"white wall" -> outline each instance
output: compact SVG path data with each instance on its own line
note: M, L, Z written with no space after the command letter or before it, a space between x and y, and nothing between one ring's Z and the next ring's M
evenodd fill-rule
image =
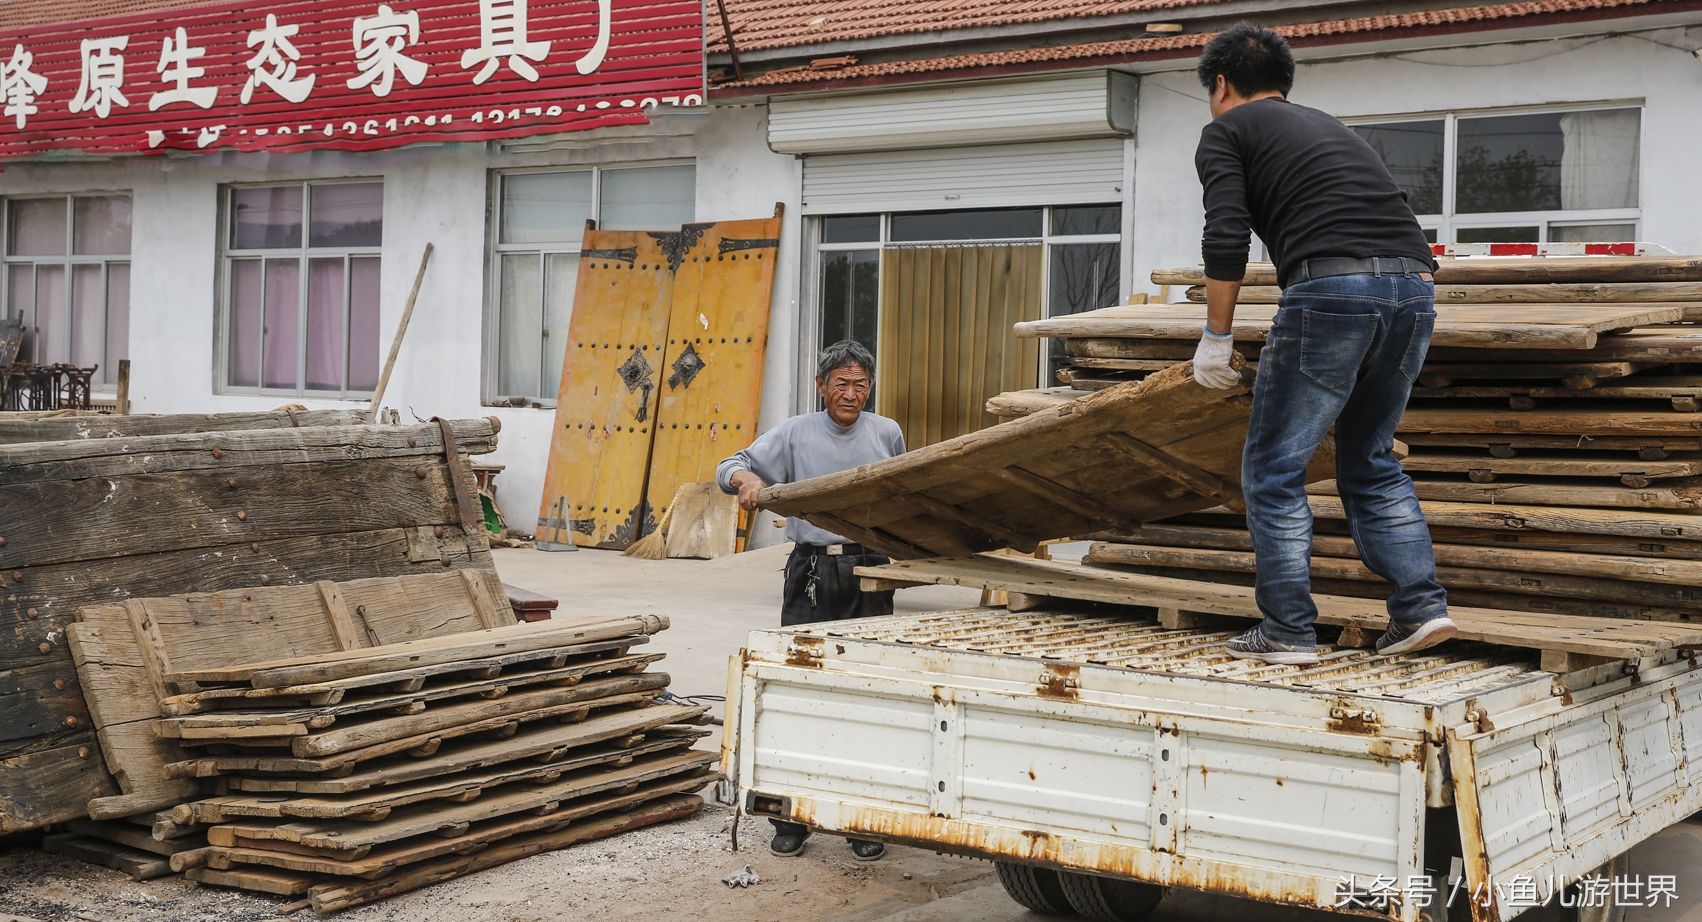
M481 144L430 146L375 153L217 154L191 158L144 158L85 164L10 164L0 174L0 195L101 190L126 191L133 196L130 350L134 412L221 412L270 409L292 398L217 394L214 371L219 187L227 183L342 177L377 177L385 182L381 328L386 352L427 241L436 247L384 404L411 418L495 416L502 422L498 451L484 459L508 466L497 482L500 500L513 528L530 533L536 522L554 410L481 406L490 171L496 168L696 160L699 221L770 215L776 200L788 203L767 363L772 383L763 397L763 427L784 417L795 347L798 217L796 168L793 159L767 151L760 110L728 109L659 118L651 127L592 132L567 138L570 149L521 154L491 153ZM312 408L361 408L367 401L299 399Z
M1688 51L1702 45L1702 29L1645 32L1644 37L1588 38L1514 45L1411 52L1392 57L1300 65L1291 99L1343 118L1582 102L1643 101L1642 238L1685 254L1702 253L1702 214L1696 206L1692 175L1702 136L1702 64ZM1193 158L1200 130L1210 119L1203 91L1190 71L1143 76L1137 139L1133 237L1134 291L1158 291L1147 279L1154 268L1198 264L1203 212Z

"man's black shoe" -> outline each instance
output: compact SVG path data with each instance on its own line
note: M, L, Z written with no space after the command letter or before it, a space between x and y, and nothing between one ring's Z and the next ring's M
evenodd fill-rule
M777 831L771 841L770 850L773 855L781 857L798 857L802 852L809 834L808 829Z
M859 861L871 862L880 860L886 853L886 846L880 842L853 839L849 841L854 858Z

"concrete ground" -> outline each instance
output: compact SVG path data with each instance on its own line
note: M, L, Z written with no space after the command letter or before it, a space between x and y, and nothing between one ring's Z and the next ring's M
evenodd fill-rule
M1022 910L1002 892L988 863L896 847L878 864L855 863L843 842L817 836L801 858L779 859L768 855L766 822L747 820L740 824L740 852L732 852L728 812L712 807L696 818L532 858L342 913L347 922L508 922L706 920L753 922L1038 922L1046 918ZM658 613L670 616L672 627L654 640L677 695L724 695L728 660L749 631L777 625L783 548L761 550L713 561L642 561L595 550L554 554L519 549L495 551L497 564L507 582L562 599L562 613ZM18 918L43 922L267 922L277 918L286 901L170 880L135 883L120 874L17 846L0 850L0 922ZM1702 823L1682 823L1633 851L1633 874L1677 876L1679 900L1672 908L1630 911L1626 922L1702 922ZM1260 905L1225 897L1177 891L1152 916L1153 922L1326 922L1326 913ZM901 611L974 606L978 593L960 589L926 588L901 591L896 598ZM720 878L749 864L763 881L747 890L725 887ZM1559 922L1558 910L1524 915L1533 922Z

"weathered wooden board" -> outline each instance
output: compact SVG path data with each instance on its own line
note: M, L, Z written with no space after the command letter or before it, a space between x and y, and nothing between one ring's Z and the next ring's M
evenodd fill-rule
M1241 453L1251 400L1246 386L1214 391L1193 383L1191 366L1181 365L1140 381L1094 393L1080 400L849 471L764 490L760 504L784 515L797 515L896 557L920 557L943 552L962 553L1006 547L1029 552L1042 541L1153 520L1238 498ZM1313 462L1313 480L1330 476L1332 453L1322 448Z
M1673 454L1694 454L1702 451L1702 438L1656 435L1631 436L1625 435L1546 434L1512 431L1491 433L1471 432L1402 432L1402 439L1411 445L1456 448L1480 448L1488 450L1492 456L1513 458L1526 451L1551 452L1555 450L1595 452L1606 451L1637 452L1643 460L1661 460Z
M502 840L469 855L458 855L410 865L383 879L363 882L353 881L315 886L311 892L314 911L321 914L336 912L533 855L613 836L625 832L690 816L702 810L702 801L697 795L681 795L652 801L623 812L610 811L580 822L568 821L567 825Z
M16 419L0 413L0 445L79 439L94 439L204 432L283 428L362 425L371 422L371 414L363 410L275 410L277 411L203 414L83 415L28 419Z
M205 867L188 868L183 873L188 879L206 885L228 887L281 896L301 896L307 894L317 881L314 876L272 869L245 865L229 870L221 870Z
M1686 481L1670 482L1666 485L1635 488L1613 485L1530 482L1503 482L1488 484L1420 477L1413 480L1418 498L1427 501L1470 502L1507 506L1523 505L1592 507L1605 509L1691 511L1702 509L1702 485ZM1307 487L1313 495L1334 496L1339 494L1334 481L1324 481Z
M79 607L147 596L328 579L342 579L492 566L481 530L464 536L450 491L440 427L362 425L67 440L0 446L0 539L0 674L10 674L16 692L45 706L0 710L0 726L51 725L54 732L0 733L0 834L81 817L88 800L120 793L103 765L66 644L65 630ZM479 419L454 424L459 448L476 453L494 448L495 423ZM454 473L469 492L473 482L459 461ZM380 476L399 467L405 477Z
M1564 387L1499 384L1450 385L1445 387L1414 387L1412 394L1413 399L1472 399L1495 398L1508 399L1513 410L1535 409L1539 400L1546 402L1581 398L1623 400L1655 400L1667 402L1675 412L1695 412L1702 407L1702 376L1678 375L1636 374L1583 389Z
M1566 404L1538 413L1512 413L1504 408L1466 407L1426 402L1409 408L1400 422L1398 431L1403 437L1415 434L1496 434L1507 433L1624 438L1649 437L1702 437L1702 414L1662 410L1639 410L1597 405Z
M1541 531L1565 534L1590 534L1673 541L1702 541L1702 517L1687 514L1629 509L1604 509L1525 505L1498 506L1476 503L1423 501L1421 507L1430 526L1458 527L1514 531ZM1315 517L1346 521L1346 517L1340 499L1313 495L1308 501Z
M105 760L125 796L92 800L87 807L95 818L109 819L173 806L195 793L193 783L165 777L165 766L185 758L178 746L160 734L161 702L176 690L166 678L171 669L240 662L259 655L293 656L364 648L387 641L444 635L515 623L495 572L463 572L249 589L130 600L118 605L85 607L66 633Z
M1436 345L1508 348L1591 349L1603 332L1682 320L1683 309L1672 305L1646 304L1587 305L1583 304L1524 304L1492 306L1439 305L1431 344ZM1206 318L1205 305L1185 303L1162 305L1125 305L1017 324L1014 332L1021 337L1169 339L1197 340ZM1256 342L1265 339L1277 310L1276 305L1253 305L1239 307L1233 328L1237 339Z
M999 589L1041 597L1075 599L1127 605L1160 607L1257 619L1259 612L1250 587L1197 582L1056 562L981 555L971 558L895 562L886 566L858 568L867 585L889 588L905 585L937 584ZM1618 659L1638 658L1702 642L1702 627L1679 623L1633 621L1451 606L1450 615L1460 626L1460 638L1541 650L1557 650ZM1379 632L1388 625L1388 613L1381 601L1315 594L1321 624L1352 626Z
M1439 284L1434 287L1437 303L1457 304L1683 302L1686 308L1702 308L1702 284L1690 282L1606 283L1572 282L1539 284ZM1277 303L1282 290L1274 286L1244 286L1239 293L1239 303ZM1205 301L1205 287L1201 285L1188 288L1186 295L1190 301L1201 302Z
M67 826L71 833L112 842L142 852L169 857L173 855L206 846L205 835L195 833L174 839L160 840L154 838L147 829L139 825L123 821L101 822L83 819L71 821Z
M1624 458L1531 454L1508 458L1446 454L1433 450L1411 453L1402 463L1408 472L1447 473L1467 474L1473 482L1491 483L1505 477L1561 477L1618 479L1625 486L1641 488L1656 480L1702 476L1702 459L1675 459L1652 461Z
M782 218L778 209L772 218L687 225L681 232L686 251L675 275L666 344L656 382L660 397L648 479L644 490L645 516L639 535L652 531L681 486L713 481L718 461L747 446L755 438Z
M657 408L667 372L664 359L676 269L684 255L679 232L587 230L584 237L561 376L539 522L539 540L582 546L624 547L640 534L645 476L653 442Z
M96 838L72 834L56 834L45 837L40 844L43 851L77 859L84 862L122 871L137 882L165 876L173 872L167 858Z
M1692 325L1667 325L1646 327L1600 336L1594 349L1556 349L1520 350L1516 352L1446 347L1433 348L1427 355L1428 362L1525 362L1652 361L1674 363L1694 363L1702 360L1702 328ZM1096 345L1087 348L1098 349L1105 347Z
M1503 284L1702 282L1702 258L1677 256L1608 256L1604 257L1576 257L1442 258L1435 275L1437 284ZM1203 266L1156 269L1151 276L1154 285L1203 285L1206 281ZM1277 284L1276 269L1271 263L1250 263L1243 278L1243 285L1272 286Z

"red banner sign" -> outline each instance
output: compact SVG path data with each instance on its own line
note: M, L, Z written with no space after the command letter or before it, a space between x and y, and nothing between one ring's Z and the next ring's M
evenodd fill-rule
M701 106L704 80L702 0L301 0L251 5L232 3L162 10L0 33L0 160L68 150L107 154L176 150L377 149L427 141L477 141L645 122L657 106Z

